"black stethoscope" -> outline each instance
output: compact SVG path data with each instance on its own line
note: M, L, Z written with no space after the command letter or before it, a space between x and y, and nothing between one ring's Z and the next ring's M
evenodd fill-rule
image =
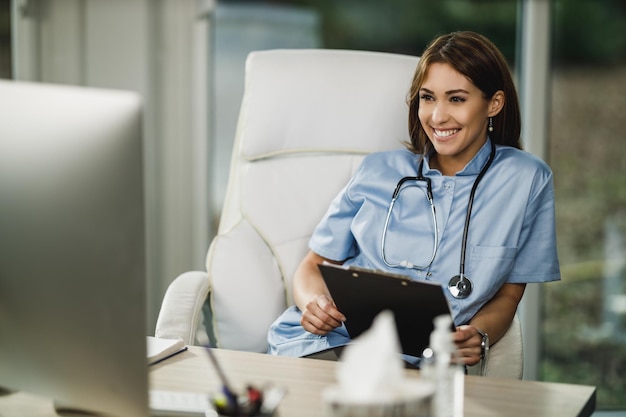
M424 158L422 158L419 165L418 171L418 175L414 177L403 177L396 185L388 210L383 230L381 241L381 254L383 262L389 267L396 268L405 268L422 270L430 267L434 260L439 247L439 240L436 214L430 178L423 176L423 170ZM403 186L408 181L424 181L426 185L425 193L430 205L434 228L434 241L432 254L428 263L424 265L415 265L407 261L403 261L399 263L391 263L387 260L385 252L385 246L386 236L393 208ZM491 152L488 159L475 180L470 193L467 209L463 232L459 274L450 279L448 285L448 289L453 297L459 299L467 298L471 294L473 287L471 280L465 276L465 260L469 226L474 198L477 187L482 178L492 163L495 156L495 145L491 141Z

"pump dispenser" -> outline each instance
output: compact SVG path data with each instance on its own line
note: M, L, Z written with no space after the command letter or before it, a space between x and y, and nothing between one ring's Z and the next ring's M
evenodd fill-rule
M420 366L423 377L431 381L435 387L435 393L432 403L432 416L437 417L463 417L464 383L464 369L462 363L457 359L456 347L452 339L452 318L448 315L442 315L434 318L434 329L430 336L430 346L424 352Z

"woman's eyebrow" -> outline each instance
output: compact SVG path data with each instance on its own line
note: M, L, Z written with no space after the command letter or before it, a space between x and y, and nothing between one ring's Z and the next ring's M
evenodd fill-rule
M468 94L470 93L466 90L462 89L456 89L452 90L446 91L446 95L452 95L460 93Z
M469 93L467 90L459 88L459 89L450 90L445 92L445 95L452 95L460 93L469 94ZM434 92L425 87L421 87L420 90L426 93L435 95L434 94Z

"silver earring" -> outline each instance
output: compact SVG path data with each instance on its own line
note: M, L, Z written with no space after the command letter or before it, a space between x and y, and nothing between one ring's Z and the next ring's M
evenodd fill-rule
M489 123L488 128L489 132L493 132L494 128L493 125L493 121L492 117L489 117Z

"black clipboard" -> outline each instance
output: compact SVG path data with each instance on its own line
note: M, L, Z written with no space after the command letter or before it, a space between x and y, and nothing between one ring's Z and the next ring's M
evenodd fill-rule
M424 349L429 346L430 335L434 328L433 319L440 315L451 315L449 304L440 284L423 281L414 281L399 275L351 267L347 268L328 264L320 264L319 268L336 306L346 317L345 326L351 338L356 338L370 327L375 317L383 310L393 311L401 347L404 354L421 357Z

